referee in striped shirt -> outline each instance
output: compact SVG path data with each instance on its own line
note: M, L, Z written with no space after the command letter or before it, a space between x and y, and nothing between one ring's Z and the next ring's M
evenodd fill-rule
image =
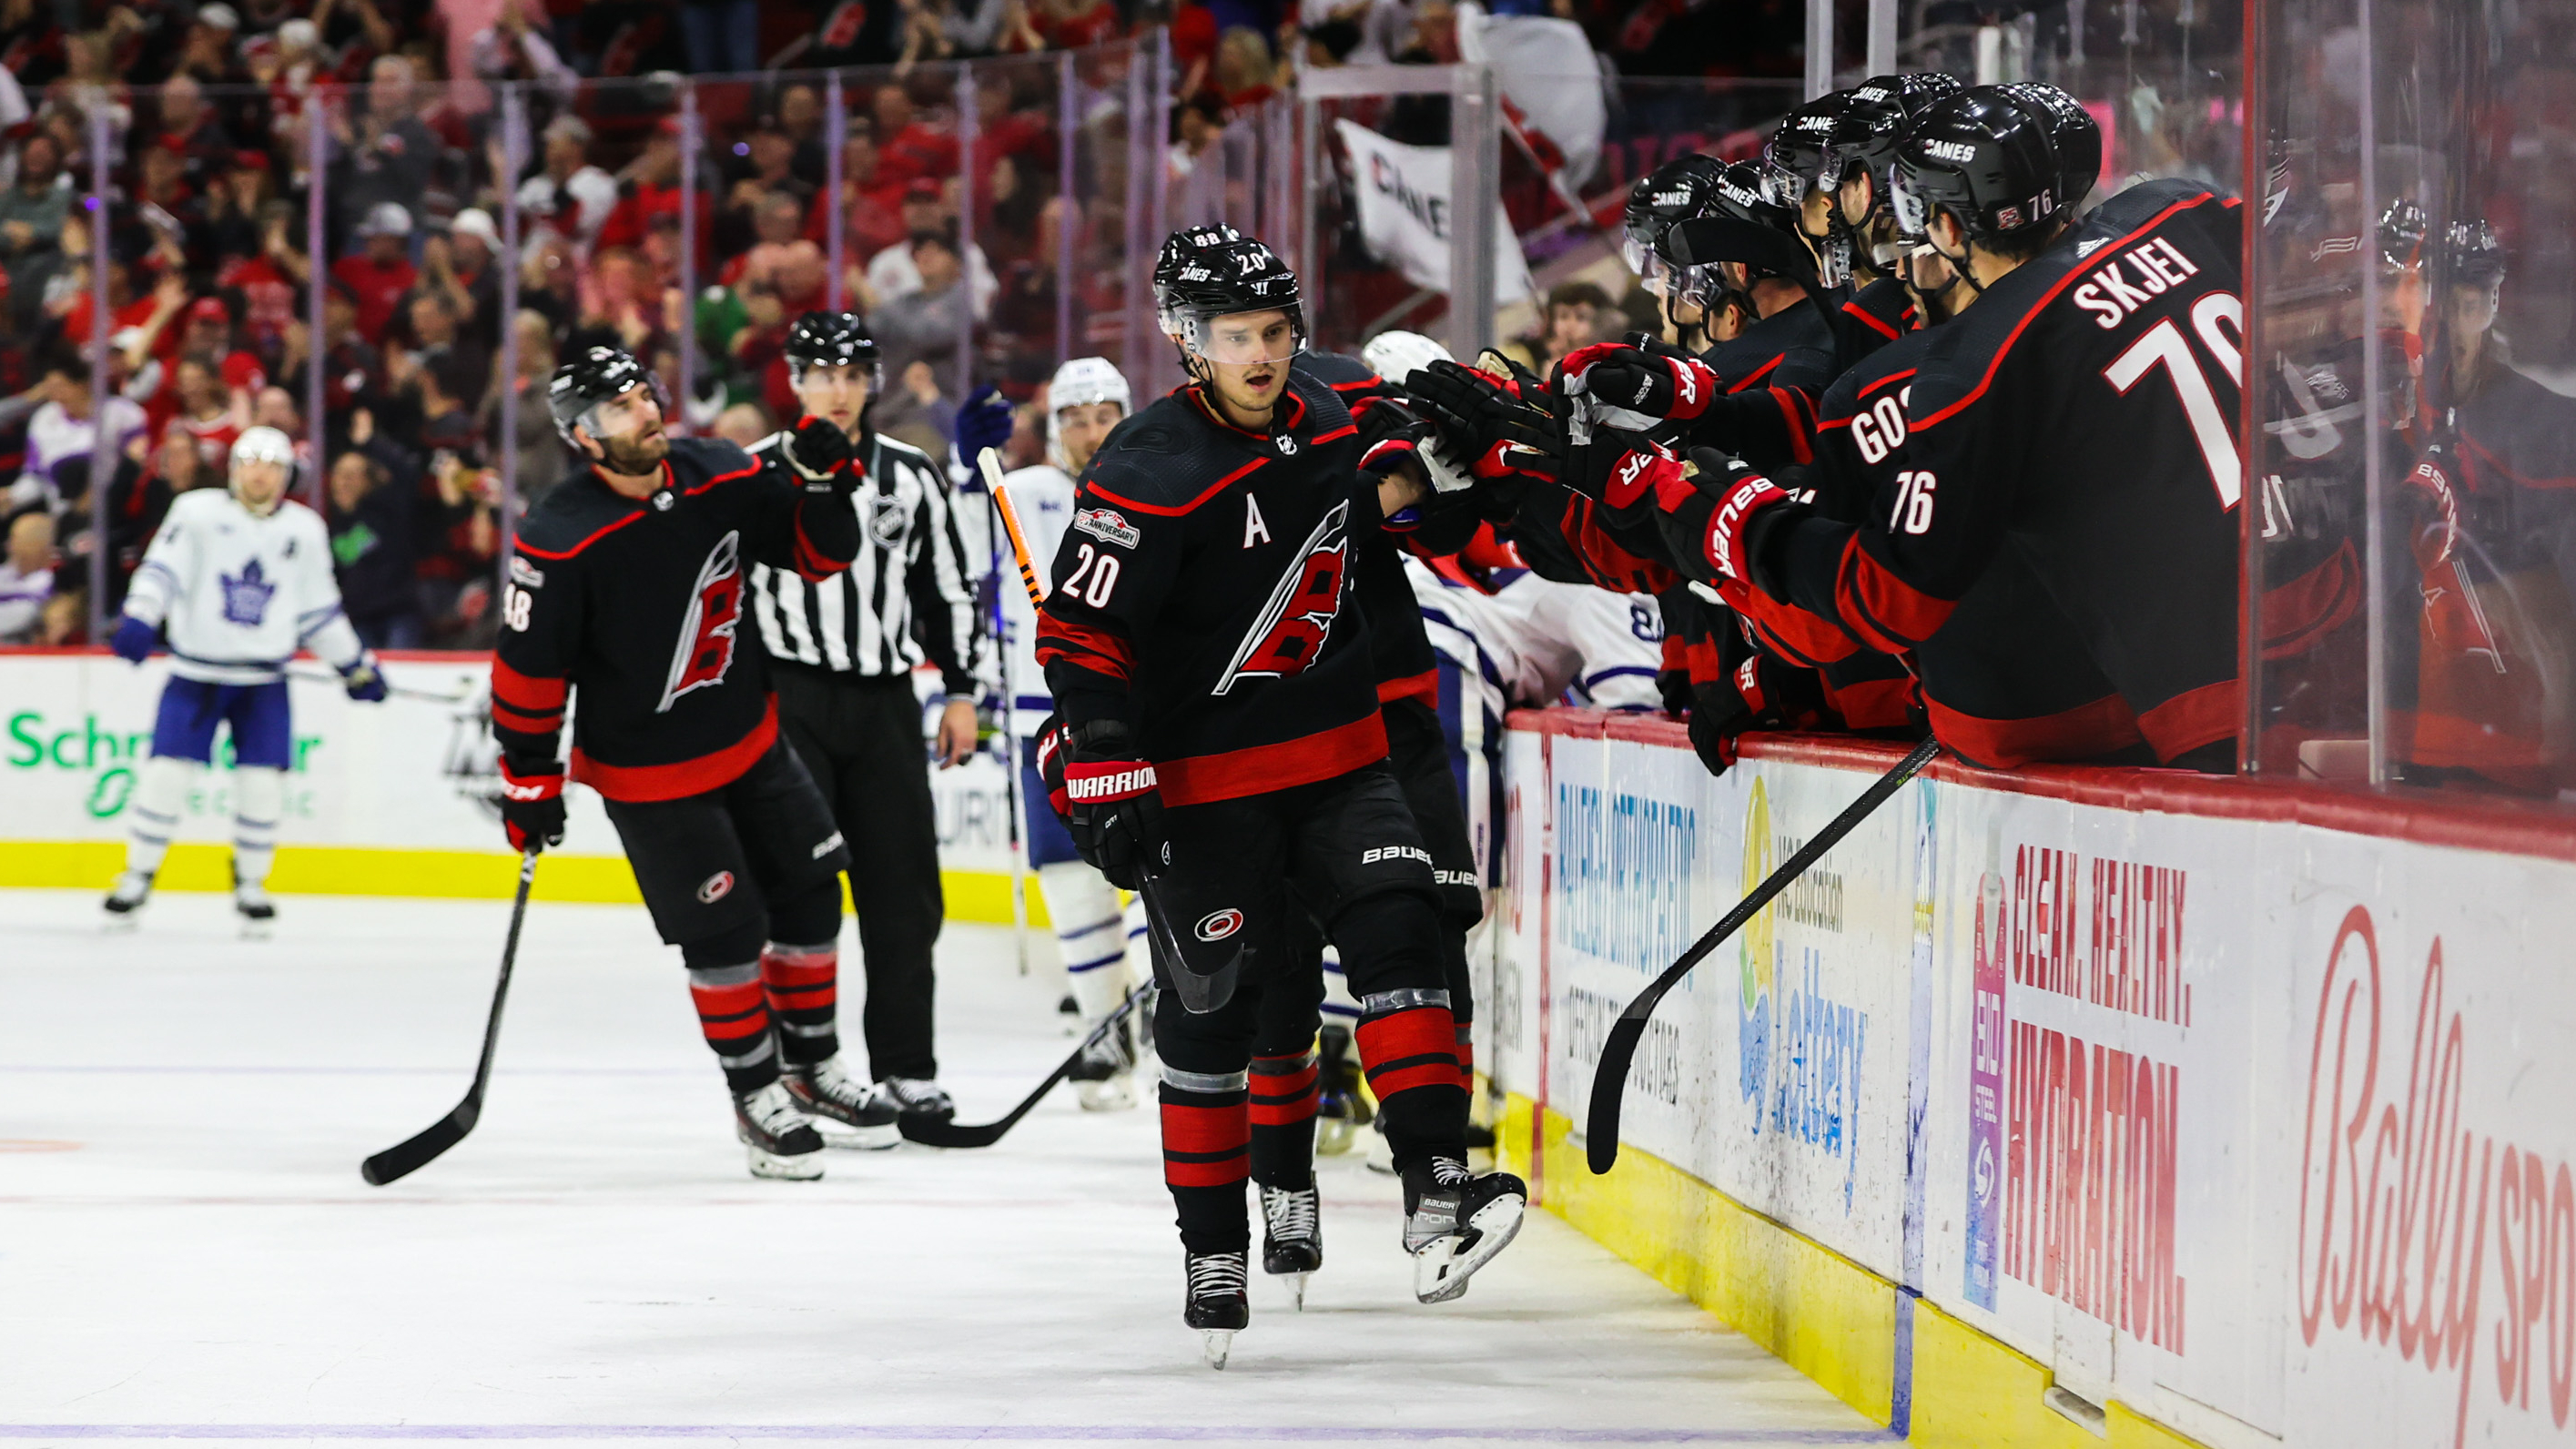
M868 406L881 381L877 347L855 313L808 312L793 326L784 352L803 411L839 426L852 440L853 465L865 475L851 497L863 533L860 554L847 572L816 583L763 565L752 573L753 613L772 668L781 726L833 809L852 858L848 873L867 985L862 1024L871 1072L906 1114L946 1119L955 1107L935 1078L933 949L944 915L934 812L912 671L926 660L940 671L946 696L934 743L941 769L964 763L977 746L978 669L986 646L977 605L977 574L968 567L945 473L929 456L868 427ZM753 448L755 455L783 445L784 431Z

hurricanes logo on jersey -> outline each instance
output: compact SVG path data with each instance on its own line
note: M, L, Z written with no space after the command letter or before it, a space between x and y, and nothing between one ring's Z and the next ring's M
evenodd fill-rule
M1322 650L1340 606L1348 562L1348 502L1337 504L1320 520L1291 565L1283 573L1258 618L1242 640L1212 692L1223 697L1241 680L1287 678L1302 672Z
M682 624L663 696L655 712L668 712L679 698L696 689L721 684L734 658L744 583L739 563L738 533L729 531L718 541L700 568Z

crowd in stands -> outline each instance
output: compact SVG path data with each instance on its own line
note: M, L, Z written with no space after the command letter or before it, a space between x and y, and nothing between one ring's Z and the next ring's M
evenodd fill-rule
M254 422L284 428L307 457L305 494L325 513L358 629L376 647L473 647L488 643L503 450L513 450L520 507L565 476L541 393L558 355L613 338L674 379L689 347L692 425L750 439L766 434L791 402L780 350L788 323L832 291L826 246L840 210L846 303L864 310L887 355L877 426L932 450L947 445L962 375L997 383L1025 402L1056 361L1059 310L1095 331L1123 311L1124 56L1089 51L1076 203L1059 198L1056 67L997 65L977 75L970 155L961 137L953 59L1091 46L1169 26L1176 84L1173 168L1243 109L1283 89L1295 64L1455 58L1451 0L1306 0L913 0L803 5L555 0L134 0L119 3L0 2L0 536L0 643L81 643L90 608L92 537L106 540L108 615L173 493L224 483L230 441ZM845 91L841 198L827 197L827 110L815 67L858 67ZM1597 333L1552 324L1534 346L1542 361L1621 327L1607 297L1570 296L1551 312L1601 317ZM1496 12L1572 15L1610 44L1642 20L1575 0L1498 0ZM523 83L529 144L513 175L490 80ZM697 297L679 292L683 168L693 168ZM701 146L684 155L675 72L739 77L698 84ZM95 265L104 267L109 341L102 374L94 348ZM109 202L103 259L86 199L103 160ZM1059 248L1071 229L1076 294L1059 309ZM500 235L505 192L523 219L515 257ZM309 254L308 204L322 186L322 257ZM518 315L502 314L502 274L517 270ZM323 290L319 333L309 324L316 265ZM503 398L516 397L515 434L504 438ZM318 368L322 418L306 416Z

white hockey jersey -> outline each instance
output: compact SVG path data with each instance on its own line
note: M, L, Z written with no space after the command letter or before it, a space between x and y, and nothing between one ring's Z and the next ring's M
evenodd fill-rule
M301 503L285 499L265 518L253 514L220 487L191 490L174 499L132 581L122 612L142 622L163 626L177 676L210 683L251 685L277 679L298 648L306 646L337 669L359 659L362 645L342 611L325 525L319 515Z
M1021 739L1033 738L1039 725L1054 707L1035 653L1036 616L1012 562L1005 556L1000 589L1007 681L1013 697L1013 727ZM1044 580L1073 512L1076 483L1072 477L1049 463L1014 470L1004 476L1004 488L1014 507L1039 577Z
M1650 596L1617 594L1591 587L1550 581L1528 572L1512 573L1490 594L1448 580L1409 555L1404 562L1434 647L1483 684L1488 709L1497 719L1504 710L1566 702L1612 709L1654 708L1661 704L1654 680L1661 663L1662 624L1656 603Z

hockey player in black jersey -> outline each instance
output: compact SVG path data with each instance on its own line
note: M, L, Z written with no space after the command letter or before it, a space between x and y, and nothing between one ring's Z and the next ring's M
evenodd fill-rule
M1388 501L1361 467L1356 425L1332 390L1291 368L1305 334L1295 277L1266 248L1247 239L1201 255L1179 268L1165 313L1192 381L1122 424L1085 469L1040 622L1040 657L1059 708L1067 811L1078 848L1117 883L1143 886L1191 960L1156 959L1166 1179L1176 1203L1187 1262L1186 1322L1210 1335L1211 1359L1248 1319L1244 1193L1250 1146L1249 1079L1272 992L1317 1000L1321 981L1288 951L1290 911L1306 910L1322 923L1364 1008L1357 1039L1406 1183L1405 1239L1424 1301L1452 1299L1516 1233L1527 1190L1507 1173L1472 1177L1464 1167L1467 1106L1438 949L1437 892L1428 853L1392 774L1365 622L1349 598L1353 533L1381 527ZM1232 991L1208 969L1233 961Z
M859 548L846 437L815 418L765 467L728 442L667 437L658 383L626 352L599 346L557 368L548 395L559 433L590 465L548 493L521 524L509 568L493 671L494 729L502 748L503 817L513 848L532 851L561 841L566 780L587 784L603 797L660 936L681 948L704 1035L722 1067L755 1176L819 1178L822 1141L809 1112L826 1110L858 1132L891 1139L894 1114L838 1063L830 979L810 969L835 949L839 926L838 874L850 858L829 809L780 733L760 646L742 636L746 572L761 561L819 579L847 567ZM569 770L558 752L565 716L577 698Z
M1853 486L1868 502L1853 522L1798 503L1763 473L1715 456L1671 512L1680 560L1745 593L1757 615L1766 600L1832 620L1878 650L1904 654L1941 634L2000 556L2011 555L2070 624L2080 659L2032 649L1999 684L2049 681L2089 667L2112 691L2078 711L1971 718L1934 709L1935 731L1967 757L1987 761L2121 758L2137 747L2161 763L2230 768L2239 721L2235 639L2239 470L2235 433L2242 309L2237 293L2237 203L2178 179L2134 187L2079 224L2069 225L2066 176L2045 118L1998 88L1980 88L1939 102L1901 145L1890 192L1899 230L1947 264L1950 279L1933 300L1950 317L1848 422Z

